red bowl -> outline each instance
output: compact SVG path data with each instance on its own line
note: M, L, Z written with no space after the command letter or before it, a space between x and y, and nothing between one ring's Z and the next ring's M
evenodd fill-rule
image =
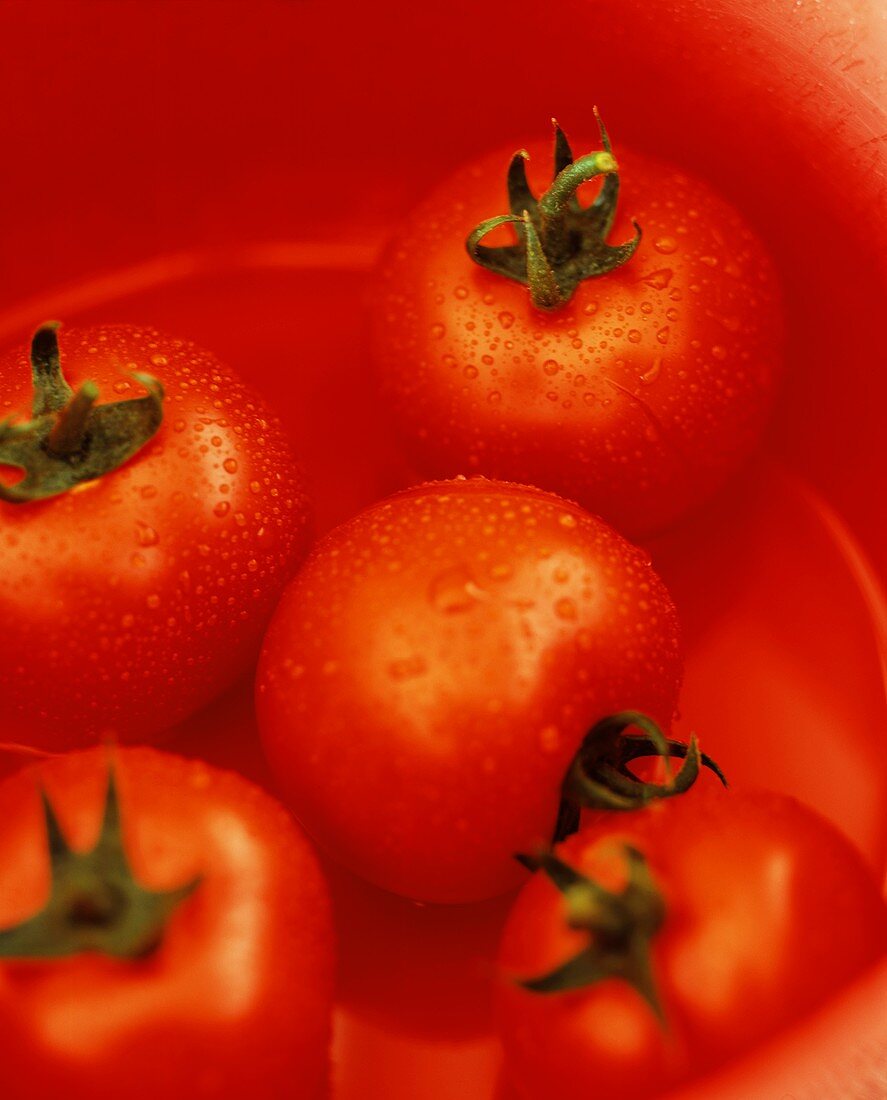
M375 400L365 354L365 295L378 246L410 203L456 163L510 139L519 148L555 115L570 131L592 134L591 107L598 102L617 141L680 161L712 182L753 220L780 265L789 318L788 377L760 457L708 507L650 547L682 613L689 652L682 725L695 728L738 786L767 785L790 791L827 815L855 841L881 875L887 860L887 760L883 751L886 612L876 576L887 567L884 506L882 323L887 279L887 29L874 4L844 0L562 0L555 10L537 0L437 5L269 0L176 4L33 1L0 10L2 129L7 168L0 182L0 207L6 212L0 344L19 339L45 318L151 322L212 347L271 395L314 467L322 526L328 526L408 479ZM460 910L417 908L330 870L339 907L342 950L335 1098L506 1100L487 1004L495 941L508 900ZM720 1074L680 1093L685 1100L772 1100L882 1095L887 972L870 973L816 1016ZM178 745L265 781L246 685L178 730ZM335 451L344 431L362 442L369 460L354 472Z

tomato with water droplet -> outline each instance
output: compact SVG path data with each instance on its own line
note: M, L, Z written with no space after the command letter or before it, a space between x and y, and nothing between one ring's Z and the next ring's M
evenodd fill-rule
M107 736L124 742L151 739L216 696L250 666L278 596L308 547L310 509L301 473L279 425L264 403L209 352L151 329L118 325L38 331L30 360L25 347L0 358L0 418L16 418L0 430L0 644L0 717L5 739L55 749L89 744ZM153 398L163 417L126 461L82 480L82 472L96 473L95 449L116 453L110 417L142 412L156 384ZM54 456L45 428L72 408L90 381L100 392L68 453ZM33 368L52 377L37 386L50 411L37 415L31 383ZM15 435L23 423L34 439Z
M527 277L527 256L513 257L527 231L521 222L498 225L477 249L496 270L486 270L466 252L466 236L481 222L509 209L505 175L511 149L501 150L452 174L402 223L381 262L374 311L374 354L380 378L410 455L426 476L483 475L531 483L574 499L628 535L641 537L665 527L710 496L754 448L770 409L781 368L782 308L774 270L765 248L743 217L703 180L617 143L618 182L611 172L598 195L612 203L612 228L593 241L589 276L576 282L578 206L559 246L565 256L562 300L539 307L517 277ZM525 166L519 155L512 162L513 212L533 204L552 180L550 146L536 142ZM633 228L626 214L637 220L643 233L632 254ZM612 261L595 257L612 247ZM526 169L530 186L518 181ZM600 274L607 261L618 265Z
M311 834L349 869L392 891L425 901L462 902L491 897L516 884L524 873L513 855L553 836L563 778L589 727L602 717L630 708L646 712L667 728L673 717L682 670L676 616L671 600L645 555L596 518L551 493L478 478L428 484L409 489L369 508L321 539L284 595L265 640L257 686L258 719L268 759L291 806Z

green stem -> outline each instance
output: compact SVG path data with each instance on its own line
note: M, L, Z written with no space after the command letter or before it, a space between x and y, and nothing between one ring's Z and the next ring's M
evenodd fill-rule
M35 419L47 413L57 411L64 407L72 396L73 392L64 377L61 367L57 332L60 326L60 322L50 321L43 324L37 329L32 339L30 356L32 371L32 380L34 392L32 410L32 415Z
M528 286L532 305L545 312L563 307L569 301L581 281L611 272L629 260L642 237L635 222L635 238L614 247L605 242L614 221L619 191L618 167L605 129L595 109L603 148L573 161L569 141L555 122L555 179L537 202L530 190L525 171L526 152L520 151L513 156L507 172L507 191L511 214L483 220L467 237L466 248L473 261L492 272ZM482 245L483 237L499 226L509 222L515 225L517 243L496 247ZM603 174L605 178L597 198L588 208L581 207L576 193L583 184Z
M551 852L543 852L535 860L535 865L545 873L564 898L564 922L570 929L588 932L588 942L580 951L549 972L530 978L520 979L520 984L531 993L552 995L568 992L614 978L627 982L643 997L664 1028L667 1023L655 983L651 955L652 943L667 917L665 903L644 855L631 845L623 845L628 871L628 880L622 892L609 891Z
M116 958L133 959L142 957L158 946L172 913L200 884L197 878L169 891L154 891L141 886L134 878L124 849L121 814L113 768L109 772L102 826L93 849L77 852L70 847L46 792L41 790L51 881L49 898L41 910L14 927L0 929L0 958L43 959L66 957L86 951L97 951Z
M58 322L47 322L37 330L30 345L33 388L32 419L22 422L9 418L0 423L0 464L20 468L25 475L13 485L0 481L0 501L21 505L67 492L81 483L99 478L118 468L154 437L162 423L164 392L160 382L148 374L133 372L132 377L148 391L146 396L125 401L96 405L99 389L89 380L74 394L62 373L57 334Z
M666 737L652 719L638 712L624 711L603 719L594 725L586 735L564 778L553 842L557 842L577 831L581 810L631 811L640 809L654 801L683 794L693 786L703 765L712 771L726 787L727 781L716 762L700 751L695 733L687 744ZM665 760L667 780L661 784L642 781L629 770L629 764L640 757L658 756ZM671 763L672 757L684 760L682 766L674 774ZM627 734L632 727L641 730L642 736Z
M60 411L55 425L47 437L46 446L50 453L59 457L68 458L78 453L82 450L86 436L89 414L100 393L95 383L87 381L81 387L69 403Z
M541 218L540 240L550 263L556 267L566 262L570 254L568 216L570 203L580 186L600 175L617 172L618 166L611 152L599 151L582 157L566 167L558 174L550 187L539 199L539 207Z

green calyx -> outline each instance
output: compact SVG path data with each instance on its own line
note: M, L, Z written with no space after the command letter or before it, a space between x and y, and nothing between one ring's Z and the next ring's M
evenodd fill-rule
M554 181L537 201L529 187L525 171L526 151L519 151L512 159L506 178L510 212L481 222L466 239L466 249L473 260L490 271L527 285L533 305L548 312L567 304L582 280L603 275L623 265L633 254L642 237L640 227L633 222L637 235L631 240L615 247L605 243L614 221L619 189L618 168L604 124L595 108L603 149L575 160L566 137L555 121ZM519 241L514 245L492 247L481 244L482 238L503 224L513 224ZM576 193L580 185L601 175L605 176L599 195L589 207L581 208Z
M51 959L93 951L117 958L136 959L144 956L158 945L173 910L199 886L199 878L171 891L152 891L140 885L133 876L123 845L120 809L113 770L109 774L104 812L98 840L91 850L77 853L69 847L48 797L41 791L52 875L49 899L40 911L18 925L0 931L0 959Z
M25 476L13 486L0 481L0 500L18 504L44 499L69 491L78 484L101 477L122 465L154 436L162 423L164 390L159 381L146 373L133 373L132 377L149 392L146 397L95 406L99 389L89 380L74 394L61 371L57 333L58 323L48 322L37 330L31 344L31 360L34 395L31 420L16 424L10 419L0 422L0 464L22 468Z
M564 897L566 922L570 928L588 932L588 945L555 969L541 976L519 980L527 991L542 994L564 993L587 987L607 979L615 978L627 982L642 996L664 1026L665 1018L654 980L651 961L651 945L666 916L665 904L643 855L630 845L624 845L628 870L627 883L620 893L609 891L550 852L542 853L532 863L545 873Z
M654 801L685 793L695 782L702 766L709 768L726 787L727 781L716 762L700 751L696 737L692 735L688 744L667 738L653 720L639 712L625 711L608 717L595 724L586 736L569 769L562 785L562 795L553 843L560 841L578 830L581 810L630 811L640 809ZM661 784L644 782L632 773L629 766L633 760L657 755L665 759L669 774L667 781ZM683 762L676 774L671 771L670 758L681 758ZM642 730L641 735L630 735L625 732L632 728Z

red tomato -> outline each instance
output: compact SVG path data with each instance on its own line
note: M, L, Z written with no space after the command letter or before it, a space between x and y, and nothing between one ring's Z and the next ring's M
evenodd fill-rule
M87 380L97 382L103 403L145 395L133 372L155 375L166 391L160 430L124 465L59 495L25 503L0 502L0 716L5 739L58 748L88 744L109 733L121 740L148 739L209 701L249 666L279 594L308 545L308 505L301 476L277 422L254 394L209 354L190 343L127 325L61 330L61 361L67 379L76 390ZM31 401L31 369L25 348L0 358L0 415L27 414Z
M544 872L537 873L518 898L507 923L501 947L497 1015L511 1075L524 1097L540 1100L563 1094L611 1096L626 1100L657 1095L684 1080L701 1075L766 1039L811 1011L880 956L886 941L885 911L877 887L858 853L822 818L788 797L753 793L738 795L712 791L657 804L637 813L612 815L606 826L581 831L556 849L565 884L575 871L607 889L600 905L581 882L562 892ZM543 979L569 962L570 968L544 984L573 987L561 992L533 991L520 983ZM613 974L626 965L637 985ZM652 961L652 982L644 977L644 960ZM633 848L645 862L630 859ZM658 1002L664 1024L651 1005Z
M315 1098L326 1080L333 967L331 916L325 886L309 844L279 803L237 775L150 749L119 749L112 756L124 852L139 890L173 897L148 945L131 944L130 914L142 900L120 873L113 823L107 800L109 753L96 749L60 757L7 779L0 786L0 1008L0 1090L5 1100L63 1096L76 1100L231 1098ZM64 957L9 957L11 929L34 916L47 902L51 870L39 789L46 791L66 844L81 854L106 841L106 853L97 877L79 868L76 888L71 888L63 855L55 874L70 887L57 893L58 919L47 936L61 951L67 935L93 947Z
M460 902L494 896L521 880L513 854L553 835L564 774L590 726L600 717L630 707L647 711L666 727L673 716L681 673L676 615L668 595L643 554L576 505L534 489L477 479L424 485L403 492L367 510L323 538L286 592L266 637L258 676L258 719L269 761L297 814L311 833L344 865L385 888L422 900Z
M526 286L477 265L466 252L466 236L479 223L509 209L504 177L511 150L501 150L447 178L400 228L382 262L374 328L374 353L401 432L418 464L428 476L478 473L536 484L574 499L629 535L646 534L663 527L707 497L738 466L757 441L771 402L780 365L781 307L772 266L763 247L740 215L706 184L669 164L616 147L624 209L639 221L644 234L633 256L616 269L580 283L569 303L549 311L532 305ZM551 183L551 148L536 142L529 165L537 195ZM610 238L622 245L635 233L626 217L618 217ZM514 231L507 226L495 231L503 244Z

